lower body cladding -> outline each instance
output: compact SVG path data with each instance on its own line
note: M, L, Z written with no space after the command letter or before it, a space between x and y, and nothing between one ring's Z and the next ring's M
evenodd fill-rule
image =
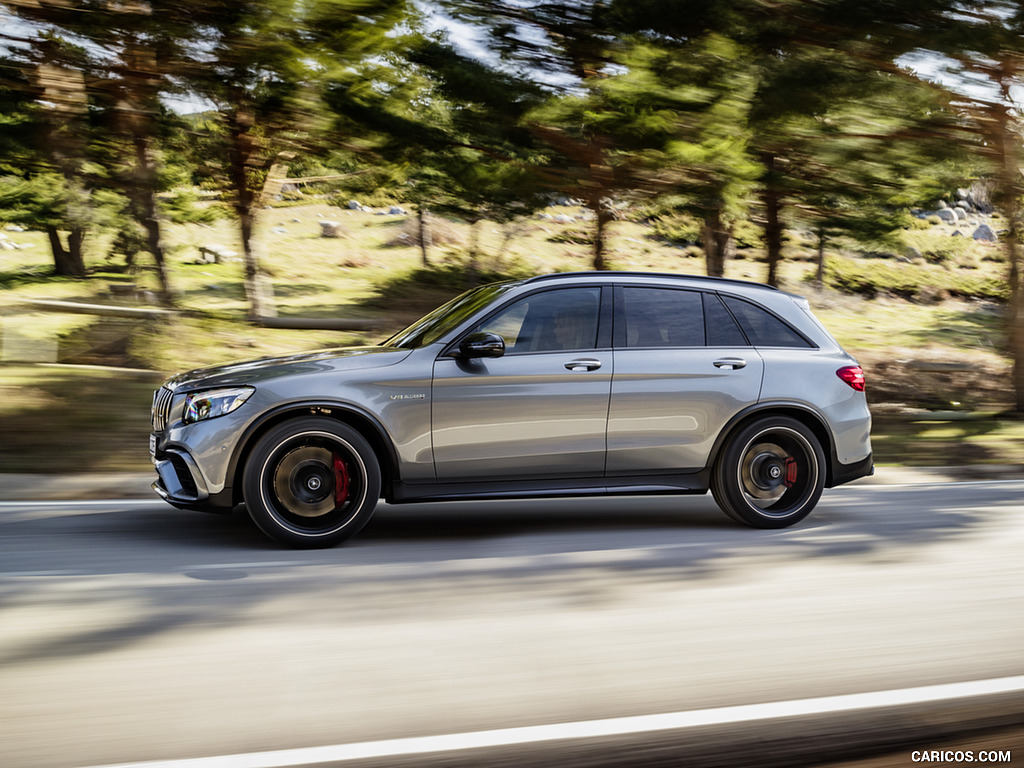
M539 481L524 479L488 483L410 484L395 482L385 490L384 496L389 503L499 498L519 498L616 494L704 494L710 488L710 469L689 473L673 475L605 478L586 478ZM227 485L220 493L211 494L202 473L193 458L187 452L170 450L154 461L158 479L152 486L153 490L172 506L182 509L219 513L229 512L240 500L235 498L233 488ZM831 457L831 471L824 487L832 487L874 474L872 455L852 464L841 464L833 453Z

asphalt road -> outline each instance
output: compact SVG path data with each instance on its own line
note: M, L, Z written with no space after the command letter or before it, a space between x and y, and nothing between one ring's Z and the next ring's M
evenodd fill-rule
M0 767L53 768L232 755L592 721L796 701L834 701L835 697L1024 676L1024 481L918 486L852 486L827 492L814 515L797 528L769 533L737 527L707 497L649 497L384 507L356 540L333 550L304 552L280 549L240 517L210 516L139 501L0 505ZM386 758L385 765L710 765L749 764L736 755L758 751L757 766L795 764L787 750L813 736L832 742L853 733L885 730L890 748L909 751L944 744L930 729L940 724L1009 725L1024 723L1024 695L1012 693L939 702L934 706L862 707L833 714L732 722L606 737L507 745L482 756L477 751ZM311 763L317 753L289 753L263 764ZM680 762L683 746L704 758ZM325 766L341 758L323 751ZM220 756L207 766L230 765Z

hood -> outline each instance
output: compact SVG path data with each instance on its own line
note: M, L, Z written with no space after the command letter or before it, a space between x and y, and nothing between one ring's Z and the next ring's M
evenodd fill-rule
M377 346L377 347L337 348L290 355L268 357L194 370L176 375L166 381L165 386L173 390L187 388L250 385L278 377L317 372L352 370L387 366L397 363L409 355L411 350Z

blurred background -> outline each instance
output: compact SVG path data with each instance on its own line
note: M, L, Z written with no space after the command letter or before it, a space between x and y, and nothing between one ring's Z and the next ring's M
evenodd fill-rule
M807 525L788 532L746 532L722 519L709 499L569 500L382 511L350 548L284 555L238 519L182 513L142 501L21 507L0 498L0 670L0 763L44 767L222 754L712 707L1020 675L1021 482L946 486L1024 464L1024 302L1021 283L1021 83L1024 78L1024 4L1002 0L30 0L0 0L0 477L18 476L35 499L63 474L152 473L147 447L152 392L168 374L230 360L379 341L473 284L556 271L610 269L682 272L761 281L808 297L818 317L866 369L876 461L898 485L829 491ZM882 724L838 722L823 731L836 760L861 726L905 750L884 765L907 765L910 747L964 747L935 726L1018 727L1006 741L971 741L979 749L1021 744L1020 690L1013 701L952 703L937 714L885 710ZM705 734L690 765L812 765L823 754L798 723L787 731L794 758L774 728ZM662 753L646 737L586 764L677 764L674 737ZM534 753L466 764L547 764L553 753ZM744 731L745 758L721 751ZM65 497L89 496L74 478Z
M80 470L144 468L148 391L170 372L233 359L320 347L373 343L454 294L481 281L563 270L622 269L707 273L762 281L811 296L818 315L868 370L880 463L936 464L1020 462L1022 429L1007 416L1024 410L1024 317L1019 280L1020 137L1016 95L1022 65L1019 9L1016 3L816 2L485 2L378 0L143 2L8 0L0 4L0 466L11 472L49 471L48 449L70 425L82 440L69 441L61 460ZM304 330L269 328L272 319L306 318Z

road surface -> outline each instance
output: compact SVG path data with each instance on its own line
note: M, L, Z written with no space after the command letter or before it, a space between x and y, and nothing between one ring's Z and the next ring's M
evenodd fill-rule
M844 701L844 696L924 689L950 683L1021 679L1024 670L1024 480L923 486L849 486L827 492L813 515L798 527L777 532L748 530L729 522L709 497L642 497L384 507L358 538L334 550L285 550L262 536L246 519L177 511L159 501L0 503L0 765L10 768L52 768L211 757L208 767L228 764L223 756L254 754L430 737L601 721L623 723L642 716L717 711L784 702ZM710 764L730 764L728 744L760 744L760 765L785 764L784 736L878 727L878 712L891 729L931 747L928 725L961 721L1020 724L1024 697L1011 689L995 696L955 697L938 707L876 709L885 699L833 715L707 725L687 738ZM672 760L681 732L666 727L597 742L608 765ZM542 765L585 743L552 740L500 748L479 764ZM343 752L291 752L262 764L335 763ZM427 758L413 754L373 765L427 765Z

